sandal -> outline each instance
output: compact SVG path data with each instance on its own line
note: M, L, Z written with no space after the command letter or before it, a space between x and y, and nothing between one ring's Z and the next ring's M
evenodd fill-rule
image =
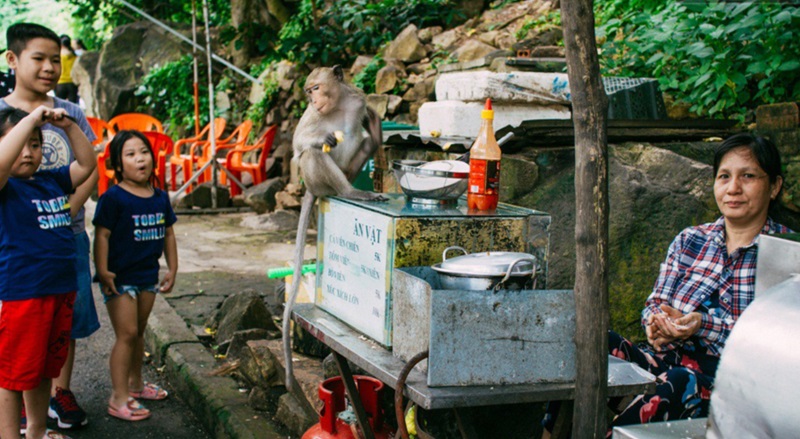
M153 383L145 382L142 391L129 391L129 395L134 398L148 400L162 400L168 397L168 392L159 386Z
M108 414L117 418L128 421L138 421L146 419L151 416L151 412L135 399L130 397L129 398L126 405L119 408L114 407L109 401L108 408Z
M43 437L43 439L71 439L70 437L54 430L48 429L47 429Z

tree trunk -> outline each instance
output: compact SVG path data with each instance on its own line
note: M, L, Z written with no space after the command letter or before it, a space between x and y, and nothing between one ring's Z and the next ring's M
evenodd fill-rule
M573 437L578 439L589 438L604 438L606 433L605 409L606 405L608 366L608 287L607 283L608 233L608 177L606 123L607 113L607 98L601 81L595 40L593 6L593 0L561 0L563 29L575 131L576 163L575 180L576 202L576 278L574 287L576 307L576 385L573 424Z

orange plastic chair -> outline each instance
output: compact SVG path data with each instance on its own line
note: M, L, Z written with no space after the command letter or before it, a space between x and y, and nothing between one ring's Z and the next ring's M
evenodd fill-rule
M90 117L86 117L87 120L92 130L96 137L96 139L92 142L92 146L96 146L109 141L114 134L113 130L109 124L103 120L98 118Z
M106 163L109 153L107 149L108 143L113 136L114 132L110 125L101 119L87 116L87 120L97 139L92 142L92 146L97 147L102 144L102 151L98 154L97 159L98 181L97 185L98 191L98 196L103 194L108 188L111 182L115 180L113 170L106 170Z
M112 129L114 133L123 130L137 130L142 132L149 131L164 132L162 124L159 120L149 115L141 113L125 113L116 116L109 120L108 124Z
M143 133L150 142L156 161L154 169L157 180L162 190L166 189L166 157L173 152L174 144L173 140L167 135L163 133L152 131L147 131Z
M226 167L237 179L241 181L242 172L246 172L252 175L254 186L266 180L266 160L270 154L277 131L277 125L271 125L256 144L233 149L227 153ZM244 153L257 149L262 148L257 163L244 162ZM230 191L231 197L241 194L242 190L233 182Z
M224 150L242 147L246 146L252 128L253 122L250 120L246 120L236 127L229 137L219 140L216 145L216 149L217 153ZM198 169L205 165L209 161L211 154L211 147L210 142L206 142L203 146L202 157L195 161ZM210 180L212 171L209 167L204 173L198 181L201 182ZM217 158L218 163L224 167L226 162L225 156ZM226 184L226 176L224 172L220 176L220 184Z
M108 169L106 164L110 154L108 146L111 142L107 142L102 152L97 155L97 164L98 180L97 187L98 197L102 195L106 191L107 191L111 184L116 182L115 173L113 169Z
M201 156L195 152L204 145L208 140L210 133L211 124L209 122L201 131L197 136L181 139L175 142L172 153L169 160L170 164L170 182L171 190L177 190L177 183L176 179L178 166L182 169L184 182L188 181L192 176L193 164ZM215 136L219 139L223 132L227 122L222 118L214 118L214 125ZM187 187L185 192L189 193L191 190ZM182 152L186 149L186 153Z

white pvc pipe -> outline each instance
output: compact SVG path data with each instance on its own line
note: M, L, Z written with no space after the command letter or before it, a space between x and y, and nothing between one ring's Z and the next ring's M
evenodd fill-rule
M214 111L215 107L214 95L215 89L212 76L211 47L209 17L208 0L203 0L203 10L205 25L206 51L207 55L207 65L209 100L209 137L211 150L210 155L210 160L212 163L212 177L211 196L212 208L217 209L217 172L218 164L216 158L216 140L215 125L214 121L215 117Z

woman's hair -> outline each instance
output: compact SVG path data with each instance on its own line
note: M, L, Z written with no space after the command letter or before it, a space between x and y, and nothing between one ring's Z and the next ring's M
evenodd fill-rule
M0 110L0 138L4 137L9 131L23 119L28 116L29 113L19 109L11 107ZM40 127L35 128L41 144L43 141L43 135Z
M73 48L72 47L72 43L71 39L68 35L64 34L63 33L60 37L60 44L62 48L66 48L67 49L74 55L75 53Z
M156 162L151 144L145 135L138 131L134 130L123 130L118 132L110 142L109 145L111 166L115 173L115 177L119 183L123 180L122 165L122 152L124 144L129 140L135 137L141 140L147 147L152 160L154 170ZM154 184L155 178L155 174L153 171L149 178L151 184Z
M783 179L781 158L778 150L774 143L766 138L748 133L739 133L728 138L719 145L715 151L713 168L714 176L716 176L723 158L726 154L735 149L740 148L745 148L749 150L758 163L761 168L767 174L771 184L775 184L780 176ZM770 202L770 209L774 205L779 196Z

